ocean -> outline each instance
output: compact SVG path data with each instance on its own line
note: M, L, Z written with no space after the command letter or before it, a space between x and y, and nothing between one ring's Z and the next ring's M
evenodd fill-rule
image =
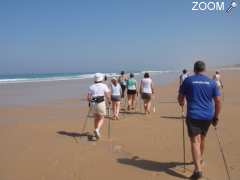
M82 99L86 99L86 95L88 91L88 87L93 83L93 79L94 73L57 73L53 74L51 73L49 74L33 74L11 75L0 75L0 107L19 106L38 105L52 103L50 102L62 101L68 99L74 99L79 100L79 103L86 103ZM168 83L177 79L179 72L175 71L148 71L150 74L155 84L163 85ZM141 72L136 72L135 74L138 81L143 77L144 70ZM112 76L116 76L119 74L113 73L105 73L108 78L108 85Z
M43 74L20 74L4 75L0 75L0 84L16 83L20 83L43 82L65 81L69 80L73 80L90 79L94 77L94 73L47 73ZM177 71L173 71L169 70L170 71L147 71L148 72L154 76L159 75L166 75L173 74L177 73ZM118 74L116 73L103 73L108 77L118 76ZM138 76L144 73L146 71L144 71L139 72L135 72L135 75Z
M85 103L82 99L86 99L86 95L88 91L88 87L93 83L93 79L94 73L51 73L47 74L39 74L5 75L0 75L0 107L13 106L20 106L37 105L44 104L52 102L61 101L68 99L74 99L79 100L79 103ZM148 70L153 81L155 85L165 85L171 82L178 80L179 74L180 76L180 71L174 71L170 70L166 71L152 71ZM139 72L135 72L136 78L139 83L145 71L141 71ZM108 78L108 85L112 76L117 76L117 73L105 73ZM220 70L240 70L239 66L232 68L223 68Z

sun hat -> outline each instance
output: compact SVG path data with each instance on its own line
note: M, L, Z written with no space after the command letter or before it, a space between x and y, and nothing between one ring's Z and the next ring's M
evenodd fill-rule
M104 80L104 75L101 73L96 73L94 77L95 82L100 82Z
M117 78L116 77L112 77L112 81L113 80L117 81Z

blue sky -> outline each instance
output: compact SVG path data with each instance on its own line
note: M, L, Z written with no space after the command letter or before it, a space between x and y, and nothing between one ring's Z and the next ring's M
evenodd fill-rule
M198 12L192 11L192 0L186 0L75 0L43 0L39 1L33 0L12 0L6 1L0 0L0 74L31 73L66 72L81 72L118 71L122 69L131 70L143 70L180 69L184 67L192 67L192 63L197 59L205 59L210 66L228 64L233 64L240 63L240 6L235 9L232 14L228 15L223 12ZM230 2L225 0L225 4Z

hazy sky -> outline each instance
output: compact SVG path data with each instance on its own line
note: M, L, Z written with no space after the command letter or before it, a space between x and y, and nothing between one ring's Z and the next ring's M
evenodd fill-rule
M170 69L180 69L184 67L192 67L192 62L198 58L205 59L209 64L214 65L231 64L240 63L240 3L230 16L223 12L198 12L192 11L192 0L7 0L9 1L0 0L0 74L12 73L57 72L84 72L107 71L118 71L122 69L130 70L155 69L153 70ZM230 1L225 0L226 5Z

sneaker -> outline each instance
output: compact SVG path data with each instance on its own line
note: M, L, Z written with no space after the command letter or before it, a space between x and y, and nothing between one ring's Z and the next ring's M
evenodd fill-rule
M97 140L101 139L100 138L100 133L98 131L94 130L94 134Z
M202 172L194 172L190 178L192 180L197 180L203 177L203 176Z

